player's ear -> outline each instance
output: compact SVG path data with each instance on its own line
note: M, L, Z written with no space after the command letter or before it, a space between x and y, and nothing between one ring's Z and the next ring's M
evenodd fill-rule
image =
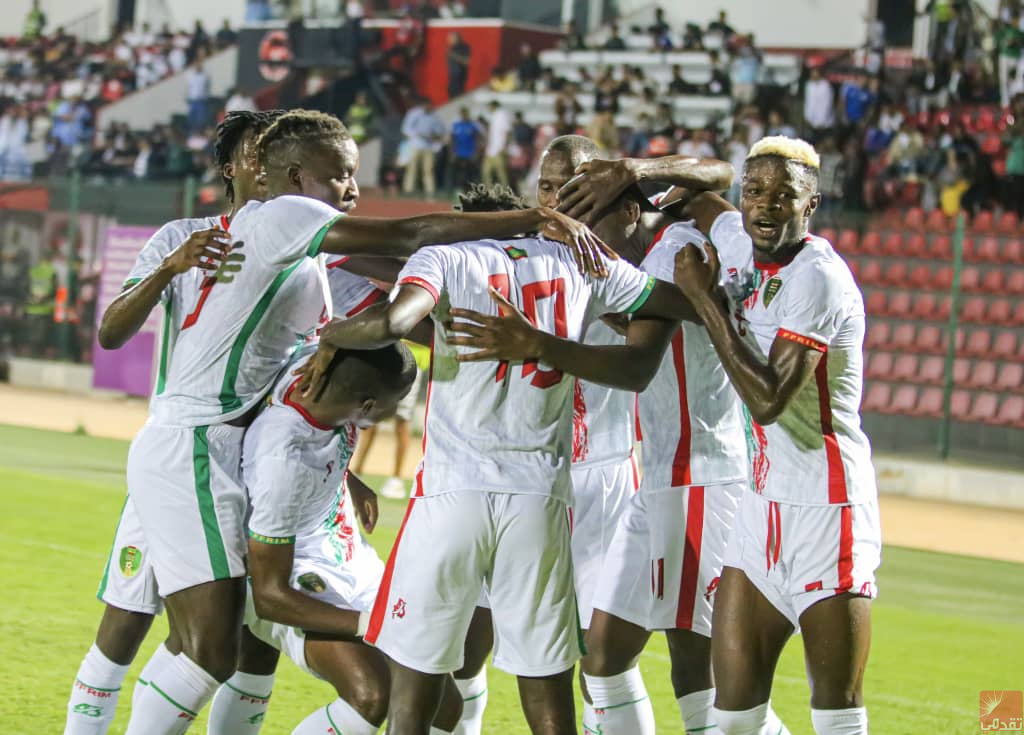
M807 207L804 214L805 218L810 218L819 206L821 199L821 193L816 193L809 198Z
M229 180L233 180L235 175L234 170L234 164L231 162L229 162L224 164L221 168L221 174L224 179Z
M371 415L376 405L376 400L373 398L365 398L360 405L360 413L361 417L367 417Z
M626 201L626 211L629 223L634 224L640 220L641 211L639 203L633 200Z
M287 174L288 180L291 186L303 192L302 177L302 168L297 164L290 164L287 169Z

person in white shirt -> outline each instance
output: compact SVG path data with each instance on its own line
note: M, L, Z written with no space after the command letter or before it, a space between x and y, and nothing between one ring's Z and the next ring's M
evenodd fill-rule
M497 183L508 185L507 154L512 128L512 119L508 111L502 108L497 100L492 100L488 106L489 114L487 119L488 127L481 173L481 179L485 185Z
M199 131L209 123L208 99L211 95L211 78L204 68L202 60L197 60L187 75L187 89L186 98L188 105L188 112L189 128L191 132Z
M859 412L863 383L864 302L849 267L826 240L809 233L809 222L818 204L819 155L807 142L788 138L765 138L753 146L743 170L741 212L711 193L699 196L689 205L699 228L715 245L686 247L676 270L676 282L694 306L749 416L747 438L751 464L750 486L738 510L717 595L713 660L718 687L715 713L718 726L725 734L768 733L768 699L779 655L794 630L802 630L814 730L819 735L867 735L868 723L862 688L870 645L871 600L876 596L875 571L880 562L881 536L871 446L861 428Z
M820 67L811 67L808 80L805 86L804 118L809 127L813 130L816 138L833 127L835 102L833 88L830 82L824 77Z
M233 89L229 95L225 104L225 112L242 111L255 111L258 109L253 98L237 89Z
M436 188L435 171L436 154L441 150L447 130L444 124L431 106L430 101L426 98L421 98L418 103L407 112L402 123L402 133L410 150L403 180L403 192L410 195L415 189L419 178L422 182L422 187L427 196L432 196Z

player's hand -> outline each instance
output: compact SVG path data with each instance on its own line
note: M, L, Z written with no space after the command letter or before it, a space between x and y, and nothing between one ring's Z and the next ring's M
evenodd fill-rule
M231 250L230 234L218 227L193 232L185 242L168 255L164 262L171 272L176 275L184 273L193 268L199 268L206 271L217 271L220 267L222 262Z
M558 210L573 218L592 226L595 222L597 215L606 210L634 181L627 162L623 160L614 161L595 159L577 166L574 177L558 191Z
M326 345L321 344L316 353L305 363L294 371L293 375L301 376L296 388L297 392L304 397L312 394L314 402L319 400L326 385L325 377L328 369L335 356L337 349Z
M372 533L375 528L379 515L378 499L376 493L359 478L350 472L347 477L349 490L357 517L364 530L368 533Z
M604 260L606 257L613 260L618 259L618 255L594 234L586 225L550 208L542 207L540 209L546 221L541 230L543 236L562 243L572 249L579 272L600 278L607 277L608 273Z
M448 344L480 349L476 352L457 355L457 360L461 362L490 361L523 361L537 357L539 350L539 339L541 334L519 310L493 288L489 288L490 297L498 306L499 316L492 316L471 310L453 308L450 313L453 318L467 321L453 321L448 326L449 335L446 340Z
M674 281L692 303L711 295L717 287L719 279L720 265L717 249L710 242L705 242L703 253L700 247L693 243L689 243L675 255Z

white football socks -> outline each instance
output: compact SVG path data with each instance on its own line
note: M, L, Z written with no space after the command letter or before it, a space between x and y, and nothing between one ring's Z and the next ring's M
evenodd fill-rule
M817 735L868 735L868 721L867 712L865 707L839 710L824 710L812 709L811 713L814 730Z
M155 673L147 687L140 692L125 735L181 735L188 730L198 713L210 701L220 683L182 652Z
M770 701L748 710L737 711L713 709L712 716L718 727L724 735L790 735L788 730L771 707Z
M275 675L257 675L236 671L217 691L211 704L207 734L212 735L256 735L262 727L268 706Z
M149 682L159 669L174 660L175 656L166 647L162 642L145 665L139 676L133 689L132 698L132 711L138 709L137 703L140 695L147 687Z
M456 678L455 683L463 699L463 710L461 718L454 731L455 735L481 735L483 716L488 701L487 672L486 666L473 678L461 680Z
M603 735L655 735L655 722L652 707L639 668L635 667L625 672L609 677L584 675L587 687L591 697L599 732Z
M342 733L346 735L374 735L378 732L379 727L368 722L346 702L339 698L326 706L318 709L304 720L292 731L292 735L333 735Z
M712 712L715 696L715 689L712 688L687 694L677 700L684 725L685 732L689 735L700 733L704 735L721 735L721 731L717 726Z
M106 657L94 643L90 648L81 664L72 687L71 695L68 703L65 735L105 735L114 717L120 690L129 666L117 664Z
M584 735L600 735L599 724L593 705L583 700L583 711L582 726Z

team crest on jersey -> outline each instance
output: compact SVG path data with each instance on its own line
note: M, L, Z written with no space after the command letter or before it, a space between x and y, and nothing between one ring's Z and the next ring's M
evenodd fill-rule
M299 586L308 591L315 593L323 593L327 588L325 581L319 575L309 572L299 576L297 579Z
M782 279L773 276L766 284L764 291L763 302L766 309L777 294L783 285Z
M126 546L121 549L119 557L119 566L123 575L129 578L133 577L139 570L141 566L143 554L141 550L134 546Z
M516 260L523 259L529 257L526 251L516 247L512 246L508 246L503 249L512 260Z

